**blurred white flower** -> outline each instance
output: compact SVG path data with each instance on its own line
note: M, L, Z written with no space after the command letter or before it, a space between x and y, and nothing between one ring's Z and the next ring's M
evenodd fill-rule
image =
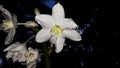
M25 43L21 43L17 42L11 45L5 49L4 48L4 52L7 51L6 58L12 58L13 62L19 61L17 62L23 62L21 63L27 66L27 68L35 68L38 60L39 62L40 60L39 56L40 57L39 53L37 49L34 49L30 47L27 49L25 45Z
M0 24L0 30L2 30L6 32L7 34L8 32L8 34L5 40L5 45L7 45L11 43L13 39L16 32L17 22L17 17L14 13L12 17L11 13L6 9L2 7L4 6L0 5L0 10L2 13L5 19L4 21L3 19L3 23Z
M50 39L51 44L55 44L56 50L55 48L56 53L58 53L63 49L64 41L65 43L65 38L68 38L75 41L80 41L81 39L81 38L80 34L76 31L74 30L77 28L77 24L71 19L65 18L65 14L64 9L60 3L57 3L52 9L52 17L51 15L43 14L36 15L35 19L39 25L40 24L42 27L42 29L37 33L36 37L36 41L39 43L45 42L49 40Z
M13 44L12 44L8 47L5 49L3 50L8 52L7 53L6 58L12 58L13 62L17 61L20 62L25 62L26 60L25 54L27 50L27 49L24 43L21 43L17 42Z
M28 50L25 55L26 55L26 62L27 68L35 68L36 66L36 64L39 58L39 53L37 49L34 49L30 47L29 46Z

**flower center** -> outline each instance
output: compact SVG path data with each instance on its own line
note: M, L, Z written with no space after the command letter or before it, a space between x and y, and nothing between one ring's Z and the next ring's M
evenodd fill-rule
M27 57L31 58L35 55L33 53L29 53L27 56Z
M4 20L6 21L3 21L3 25L4 29L5 30L13 28L13 24L12 21L8 20Z
M63 30L60 26L56 25L51 29L51 33L55 34L57 37L61 34L62 34Z

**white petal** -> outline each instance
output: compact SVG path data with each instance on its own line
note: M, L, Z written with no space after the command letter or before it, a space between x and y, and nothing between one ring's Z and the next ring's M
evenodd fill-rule
M5 45L6 45L10 44L13 40L16 32L16 30L17 29L14 28L10 29L10 30L5 40Z
M12 58L13 62L14 62L18 61L19 58L21 58L21 54L17 53L19 52L14 52L14 54Z
M60 3L57 3L52 9L52 16L57 19L57 20L62 19L66 16L65 15L64 9Z
M0 30L1 30L5 29L3 27L3 23L0 23Z
M74 29L78 27L76 23L71 19L68 19L67 18L63 19L61 22L57 23L64 29Z
M75 41L80 41L82 39L80 35L77 31L73 30L65 30L64 29L63 34L65 37Z
M32 62L27 64L27 68L35 68L36 66L36 61Z
M55 24L53 23L55 22L52 16L43 14L39 14L41 15L37 15L35 18L35 19L39 25L40 24L44 29L48 28L52 28Z
M11 51L22 51L26 49L25 45L20 45L10 50Z
M17 28L17 16L14 14L13 13L12 22L14 26L14 28Z
M8 51L6 55L6 58L12 58L14 52Z
M50 30L42 29L37 33L36 37L36 41L40 43L43 42L45 42L49 40L51 36Z
M25 58L24 53L21 58L19 58L18 62L25 62L26 60L26 56Z
M55 44L57 39L56 36L52 36L50 39L50 43L53 44Z
M19 59L15 56L12 57L13 62L15 62Z
M12 18L12 16L10 12L1 5L0 6L0 11L2 11L3 16L7 19L8 18Z
M56 50L55 48L56 53L59 53L63 48L65 40L62 36L59 36L57 39L55 46L56 46Z
M10 46L5 49L4 50L4 51L8 51L11 50L11 49L16 47L20 45L20 43L19 42L15 42L15 43L10 45Z

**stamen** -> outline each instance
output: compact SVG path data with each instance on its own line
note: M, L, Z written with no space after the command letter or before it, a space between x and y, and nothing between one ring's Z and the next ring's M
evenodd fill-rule
M62 34L63 30L60 26L56 25L51 29L51 33L55 34L57 37L61 34Z

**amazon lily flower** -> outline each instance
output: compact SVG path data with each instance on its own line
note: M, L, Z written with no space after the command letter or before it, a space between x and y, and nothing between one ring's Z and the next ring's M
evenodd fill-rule
M4 21L3 19L3 23L0 24L0 30L2 30L6 32L7 34L8 32L8 34L5 40L5 45L7 45L11 43L13 39L16 32L17 22L17 17L14 13L13 16L11 14L7 9L3 8L2 4L0 7L0 11L1 11L5 19Z
M7 52L6 58L12 58L13 62L17 61L20 62L25 62L26 60L25 54L27 51L27 49L24 43L15 42L15 43L10 45L10 46L5 49L4 48L4 52L8 51Z
M25 55L26 55L26 62L27 68L35 68L38 60L39 58L39 53L37 49L34 49L30 47L29 46L28 50Z
M25 66L26 64L27 68L35 68L37 64L37 60L38 62L40 60L39 56L40 57L39 53L37 49L34 49L30 47L27 49L28 48L24 45L27 43L21 43L17 42L11 45L5 49L4 50L5 53L7 50L6 58L12 58L13 62L17 62L15 61L22 62Z
M65 14L64 9L60 3L57 3L52 9L52 14L53 15L43 14L36 15L35 19L39 25L40 24L42 27L42 29L37 33L36 37L36 41L39 43L45 42L49 40L50 40L51 44L55 44L55 49L56 53L58 53L62 50L64 45L65 39L66 38L70 39L74 41L80 41L81 39L81 37L79 33L75 30L78 26L77 25L73 20L69 18L65 18Z

